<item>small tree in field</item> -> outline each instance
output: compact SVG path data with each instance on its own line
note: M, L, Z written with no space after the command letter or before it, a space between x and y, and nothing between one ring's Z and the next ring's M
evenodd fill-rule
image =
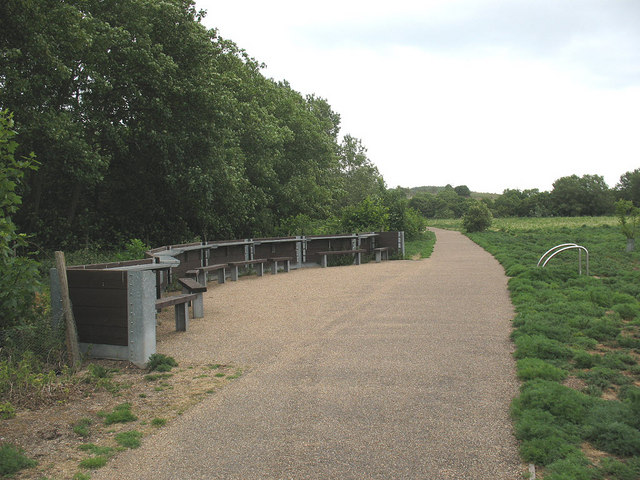
M463 216L463 226L467 232L480 232L486 230L492 224L492 215L487 205L481 202L473 202L468 209L467 213Z
M633 251L635 246L635 238L640 222L640 209L634 206L632 202L628 200L619 200L615 205L616 209L616 213L622 232L627 239L627 244L626 251L629 252Z

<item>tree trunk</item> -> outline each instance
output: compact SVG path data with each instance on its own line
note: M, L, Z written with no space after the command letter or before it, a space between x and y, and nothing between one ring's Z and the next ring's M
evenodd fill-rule
M630 252L634 251L635 245L635 239L633 238L628 238L627 241L626 252Z

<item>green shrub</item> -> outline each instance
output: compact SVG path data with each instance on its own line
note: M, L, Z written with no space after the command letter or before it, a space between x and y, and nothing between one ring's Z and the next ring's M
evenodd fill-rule
M150 371L168 372L174 367L178 367L178 364L174 358L161 354L151 354L147 363L147 369Z
M24 455L24 451L8 443L0 444L0 475L7 476L11 475L23 469L33 467L37 465L36 461L28 458Z
M589 467L589 463L582 454L577 453L568 456L567 458L561 459L554 462L547 467L547 472L545 475L545 480L595 480L595 470Z
M529 409L536 409L547 411L553 415L561 424L567 422L579 424L583 421L587 414L589 407L592 403L592 399L588 396L557 383L545 380L535 379L524 384L521 389L521 393L519 397L515 399L512 405L512 409L516 418L520 417L523 411Z
M463 218L463 227L468 232L482 232L491 226L493 218L491 212L485 203L476 201L471 204Z
M614 340L620 333L620 322L611 318L603 317L604 318L593 319L589 328L585 330L584 334L599 341Z
M517 361L517 374L519 379L525 381L537 378L556 381L562 381L567 375L567 371L556 367L538 358L524 358Z
M612 480L637 480L640 476L640 457L635 457L628 462L623 462L609 458L603 458L599 466L599 471Z
M523 441L520 446L520 454L525 461L540 465L545 466L562 459L570 455L575 455L580 452L577 447L566 442L564 438L556 436L551 436L544 438L537 438L530 440Z
M560 342L553 340L541 335L522 335L515 340L516 348L515 357L519 359L530 357L545 359L566 359L571 357L571 350Z
M6 402L4 403L0 403L0 420L4 420L12 418L14 418L16 414L15 408L13 406L10 402Z
M104 421L105 425L110 425L116 423L126 423L131 422L137 420L136 416L132 414L131 409L131 405L128 403L124 403L119 405L111 412L106 415Z
M599 362L601 357L597 355L593 354L593 355L583 350L576 350L573 355L574 364L576 368L585 369L591 368Z
M586 430L586 439L599 449L616 455L627 456L640 455L640 431L622 422L605 423L603 420L588 426Z
M628 321L632 320L636 318L640 315L640 307L637 302L632 304L630 303L615 304L612 308L615 312L619 314L621 318Z

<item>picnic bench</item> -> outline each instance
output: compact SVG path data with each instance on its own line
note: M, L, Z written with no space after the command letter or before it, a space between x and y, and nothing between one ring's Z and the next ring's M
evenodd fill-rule
M282 264L284 272L290 272L290 263L293 257L272 257L268 258L268 262L272 263L272 274L277 274L278 270L278 265L279 261Z
M197 268L186 272L186 275L193 277L200 283L203 285L207 284L209 274L216 271L218 272L218 278L217 280L219 284L225 283L226 271L229 265L225 263L226 264L215 264Z
M160 311L164 308L171 306L175 306L175 313L176 331L186 331L188 326L189 316L189 302L193 301L197 298L197 294L183 294L166 297L160 299L156 299L155 306L156 304L156 311Z
M351 254L355 255L355 264L360 266L361 262L361 254L366 253L366 249L354 249L352 250L328 251L317 252L317 254L322 256L321 265L323 268L327 268L327 257L331 255L346 255Z
M383 260L388 260L389 258L389 253L390 247L379 247L373 249L375 253L376 263L380 263Z
M203 297L203 292L207 291L206 285L203 285L191 278L179 278L178 281L181 285L183 294L195 294L196 298L193 302L193 318L204 318Z
M251 259L253 260L236 261L227 263L231 268L231 281L237 281L239 275L238 273L239 267L243 267L251 265L258 265L257 274L259 276L263 276L264 272L264 264L267 263L267 259Z

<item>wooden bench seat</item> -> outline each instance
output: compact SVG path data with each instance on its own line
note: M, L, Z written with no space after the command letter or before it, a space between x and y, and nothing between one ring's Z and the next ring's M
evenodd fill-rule
M238 273L239 267L254 265L258 265L257 274L259 276L264 276L264 265L267 261L267 259L252 259L254 260L249 260L229 262L229 266L231 267L231 281L237 281L239 275Z
M156 310L160 311L164 308L171 306L175 306L175 313L176 331L186 331L188 326L189 316L189 302L193 301L197 298L197 294L182 294L173 296L161 298L156 300Z
M373 249L375 253L376 263L380 263L383 260L388 260L390 247L379 247Z
M283 272L290 272L290 263L293 257L272 257L267 259L272 265L272 274L277 274L278 270L278 263L280 262L283 266Z
M191 278L179 278L178 281L182 286L182 294L195 294L196 298L193 302L193 318L204 318L203 299L203 293L207 291L207 287L201 284L195 280Z
M202 267L187 271L186 274L195 278L200 284L206 285L209 279L209 274L213 272L218 272L218 276L217 280L219 284L225 283L226 279L226 270L229 265L225 263L226 264L218 264L210 265Z
M322 256L321 265L324 269L327 267L327 257L330 255L342 255L355 254L355 264L360 266L361 262L361 254L366 253L366 249L355 249L353 250L329 251L322 251L317 253Z

